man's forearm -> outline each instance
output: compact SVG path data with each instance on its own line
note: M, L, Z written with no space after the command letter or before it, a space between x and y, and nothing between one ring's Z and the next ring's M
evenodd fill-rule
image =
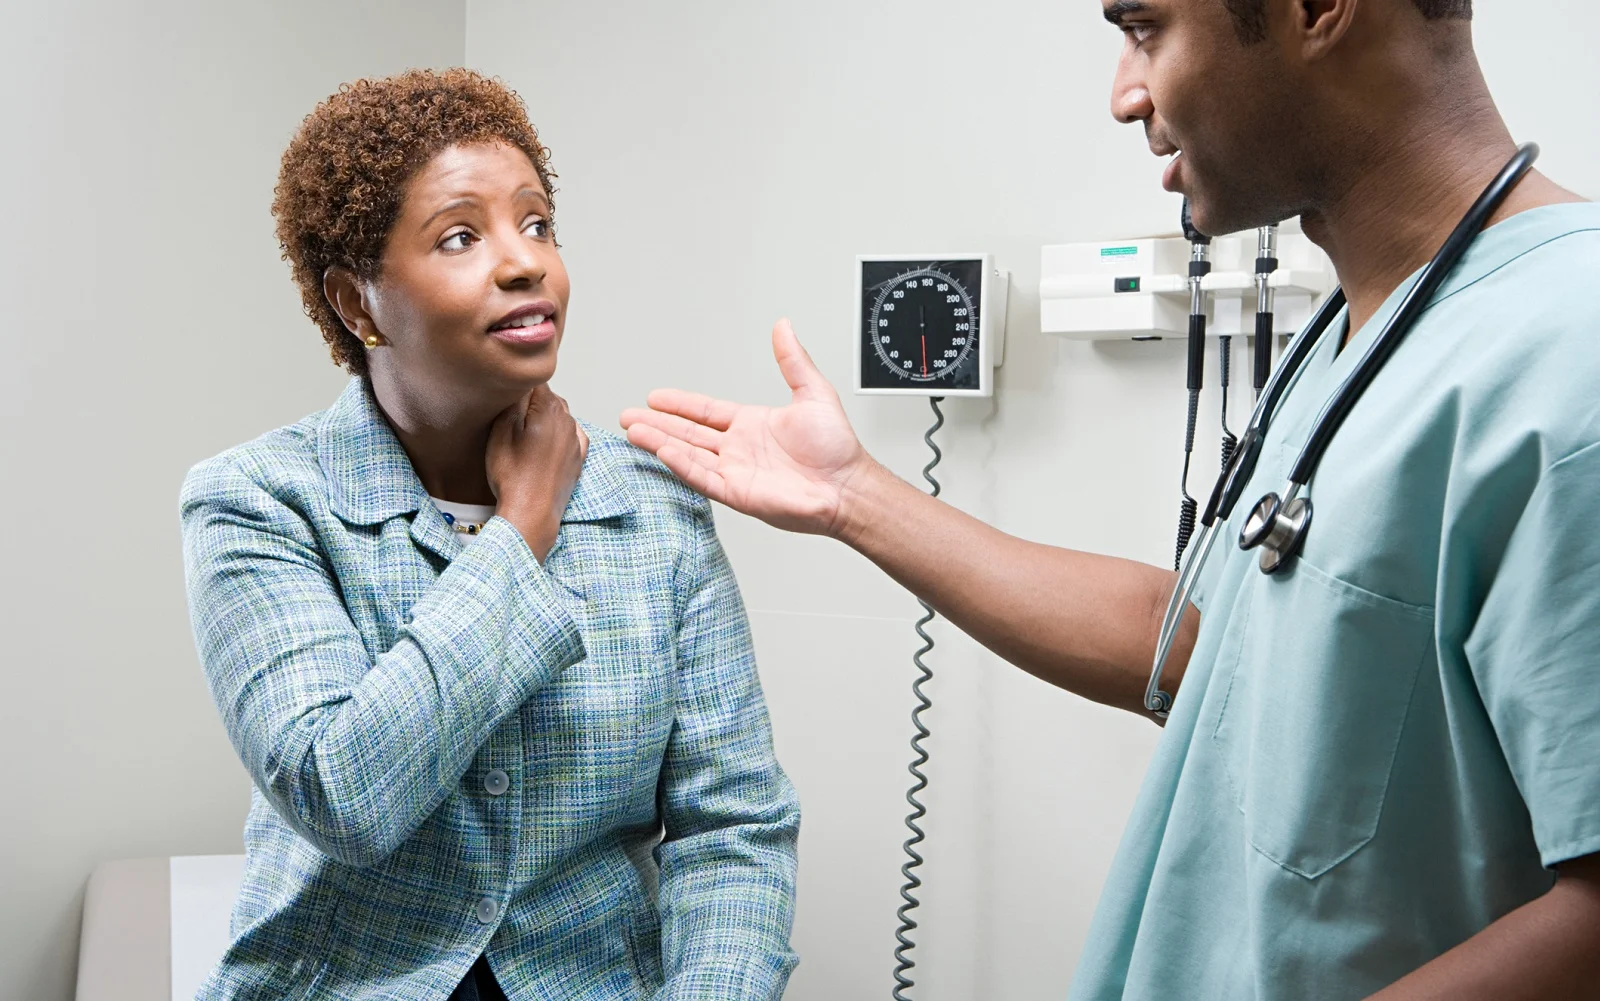
M1373 1001L1583 1001L1600 998L1600 855L1564 865L1555 887L1546 895L1509 914L1463 944L1369 999Z
M1098 702L1144 714L1143 695L1162 613L1175 580L1173 573L1136 562L1031 543L999 531L923 493L874 463L847 483L838 536L974 638L1010 662L1052 684ZM1168 666L1166 686L1174 691L1191 651L1200 615L1191 608Z

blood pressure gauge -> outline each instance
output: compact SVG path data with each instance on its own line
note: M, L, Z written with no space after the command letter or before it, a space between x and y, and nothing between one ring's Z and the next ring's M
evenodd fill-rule
M856 393L869 395L988 396L993 393L994 369L1000 363L1009 274L993 270L987 255L949 255L941 257L865 256L858 258L860 324L856 357Z

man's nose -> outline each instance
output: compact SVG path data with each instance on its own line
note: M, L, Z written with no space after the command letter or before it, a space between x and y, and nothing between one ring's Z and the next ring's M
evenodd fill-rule
M1111 109L1114 119L1123 124L1131 124L1150 119L1154 112L1151 96L1141 71L1134 64L1134 53L1130 47L1120 58L1113 86Z

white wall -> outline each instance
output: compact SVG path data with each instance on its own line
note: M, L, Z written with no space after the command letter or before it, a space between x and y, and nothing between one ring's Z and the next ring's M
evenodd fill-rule
M1093 0L847 0L580 4L468 0L467 63L503 76L524 94L562 175L557 214L575 294L558 386L583 414L605 423L656 385L674 384L756 402L784 399L766 347L770 322L788 313L825 371L839 383L849 379L854 254L989 250L1016 273L1008 354L995 401L950 403L943 476L952 502L1024 537L1160 562L1169 561L1183 411L1181 344L1084 346L1040 336L1035 288L1041 244L1172 231L1177 209L1138 130L1115 126L1106 110L1118 40ZM1079 702L1005 666L944 629L935 665L928 860L916 997L924 1001L1059 999L1156 733L1148 724ZM746 590L783 759L801 789L805 811L794 1001L888 997L908 754L913 602L875 570L836 544L778 534L723 511L721 529ZM1586 108L1600 84L1588 47L1600 30L1600 14L1584 0L1560 0L1531 15L1508 3L1481 3L1479 35L1486 68L1518 135L1545 141L1547 170L1590 196L1600 195L1600 148ZM928 409L917 401L851 398L846 403L867 445L908 478L921 467Z
M0 19L0 220L0 523L5 541L0 610L6 642L0 668L0 998L57 1001L71 998L82 885L93 865L104 858L238 851L249 784L223 734L198 669L185 612L176 501L182 474L192 462L326 405L344 383L300 309L273 237L269 207L279 156L300 119L343 80L421 65L457 65L463 52L464 5L436 0L202 2L197 0L5 2Z

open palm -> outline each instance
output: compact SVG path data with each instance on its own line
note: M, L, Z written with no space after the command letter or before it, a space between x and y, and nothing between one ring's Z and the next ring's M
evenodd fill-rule
M778 408L739 404L676 390L657 390L649 395L647 408L631 408L622 414L621 422L633 444L652 452L688 485L714 500L783 529L824 534L836 529L843 487L868 459L847 420L838 396L803 349L787 321L780 321L773 330L774 356L793 394L791 404Z

